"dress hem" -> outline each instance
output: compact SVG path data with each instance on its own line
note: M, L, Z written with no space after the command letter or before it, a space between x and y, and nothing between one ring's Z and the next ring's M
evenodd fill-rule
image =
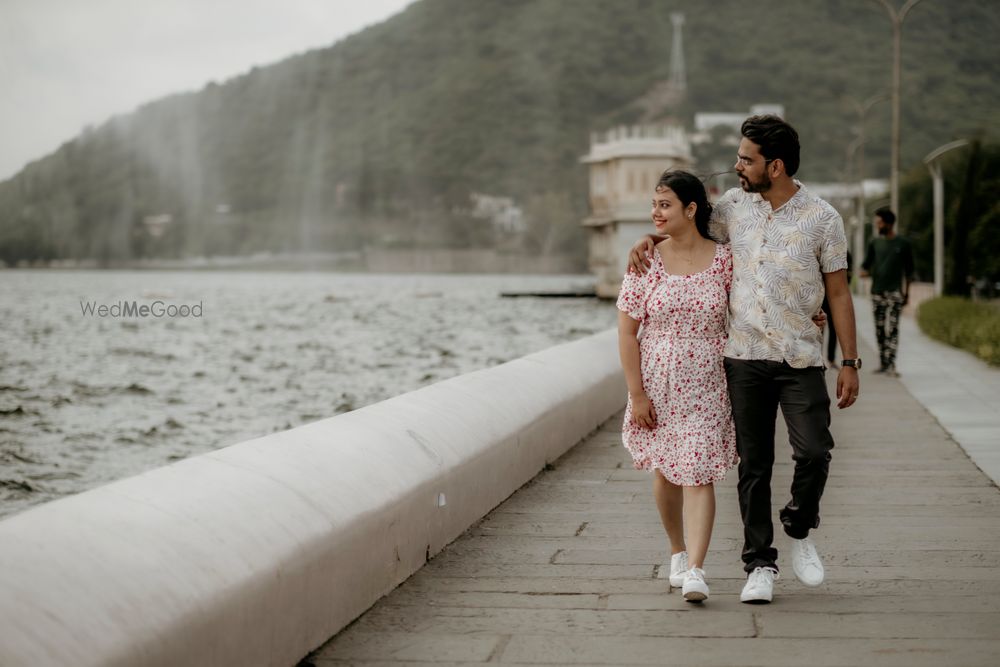
M643 465L633 462L634 468L638 470L643 470L651 472L655 471L659 471L667 481L677 486L685 486L696 487L723 482L727 477L730 470L738 464L738 462L732 464L727 469L723 470L720 476L698 484L675 481L676 477L673 474L662 468L654 465Z

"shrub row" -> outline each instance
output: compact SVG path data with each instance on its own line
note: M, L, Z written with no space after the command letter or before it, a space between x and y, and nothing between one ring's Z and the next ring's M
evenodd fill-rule
M969 351L990 364L1000 366L1000 308L996 304L972 301L957 297L939 297L921 303L918 310L917 319L920 327L926 335L953 346Z

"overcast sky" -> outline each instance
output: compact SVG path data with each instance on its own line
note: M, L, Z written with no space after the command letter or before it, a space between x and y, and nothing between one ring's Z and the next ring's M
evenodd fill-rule
M212 80L219 82L249 70L251 66L272 63L299 52L328 45L403 10L412 0L89 0L0 0L0 181L10 177L30 161L49 154L89 124L98 125L111 116L133 110L141 104L168 94L197 89Z

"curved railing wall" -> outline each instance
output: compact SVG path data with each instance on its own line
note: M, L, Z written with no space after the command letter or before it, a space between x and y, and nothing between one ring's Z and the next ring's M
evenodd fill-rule
M345 414L238 444L35 508L0 522L0 664L6 667L254 665L290 667L345 626L537 473L624 406L625 391L612 330L452 379Z

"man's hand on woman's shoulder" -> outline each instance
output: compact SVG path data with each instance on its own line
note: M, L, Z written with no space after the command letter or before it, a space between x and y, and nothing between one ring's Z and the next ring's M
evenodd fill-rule
M627 268L628 272L644 276L651 264L652 254L655 248L656 241L652 235L646 235L638 240L633 246L629 255L629 264Z

